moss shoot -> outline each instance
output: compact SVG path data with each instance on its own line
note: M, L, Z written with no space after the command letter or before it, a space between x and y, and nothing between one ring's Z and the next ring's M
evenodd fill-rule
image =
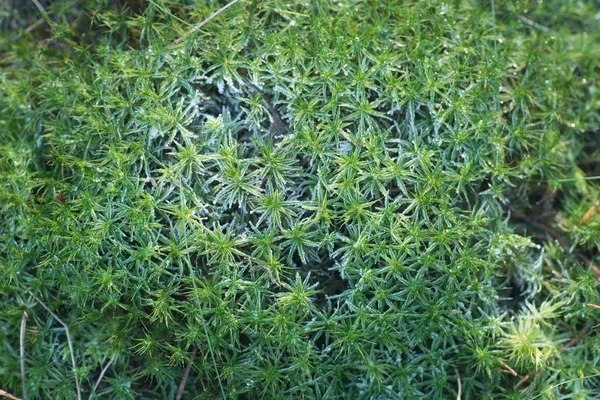
M598 2L567 0L487 1L465 0L240 0L226 6L227 1L10 1L0 4L0 389L22 399L218 399L590 399L600 394L600 185L600 6Z

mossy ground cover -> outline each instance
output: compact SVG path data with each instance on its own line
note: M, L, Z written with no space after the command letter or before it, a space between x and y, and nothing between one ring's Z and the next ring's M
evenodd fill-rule
M563 0L527 1L283 1L239 0L201 27L193 28L227 3L226 2L108 1L3 2L0 11L0 178L0 390L31 399L115 398L192 398L338 399L497 398L588 399L600 394L599 278L600 211L598 177L600 173L600 6L594 2Z

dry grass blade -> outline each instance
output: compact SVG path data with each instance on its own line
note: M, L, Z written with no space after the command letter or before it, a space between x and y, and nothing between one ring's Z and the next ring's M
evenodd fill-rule
M43 301L38 298L31 292L29 292L35 299L47 312L51 314L52 317L64 327L70 352L73 371L76 383L77 399L81 400L81 393L79 381L76 370L76 364L75 360L73 347L70 332L68 326L53 312L49 308Z

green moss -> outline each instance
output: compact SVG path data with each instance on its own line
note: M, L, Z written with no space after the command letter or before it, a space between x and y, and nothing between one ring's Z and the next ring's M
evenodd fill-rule
M191 4L157 0L148 2L55 2L47 10L48 21L29 33L21 31L40 16L32 10L9 11L0 45L3 69L0 103L0 287L1 389L22 395L18 329L27 310L25 384L30 398L76 398L75 371L83 394L112 398L173 398L190 363L184 398L449 398L461 393L462 398L586 397L600 389L596 325L599 283L595 276L600 214L593 211L598 193L598 159L600 33L597 4L571 1L492 2L458 1L240 1L176 45L175 41L226 3ZM73 340L74 372L64 327L42 307L41 301L66 323Z

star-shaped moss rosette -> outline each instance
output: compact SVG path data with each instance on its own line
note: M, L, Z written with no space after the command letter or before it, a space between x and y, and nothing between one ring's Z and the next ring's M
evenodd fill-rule
M257 0L185 2L163 0L104 2L83 1L10 2L0 7L0 296L0 394L32 399L116 398L407 399L592 398L599 392L598 339L600 214L598 208L600 77L600 6L594 2L555 0L510 2L440 1L309 1Z

